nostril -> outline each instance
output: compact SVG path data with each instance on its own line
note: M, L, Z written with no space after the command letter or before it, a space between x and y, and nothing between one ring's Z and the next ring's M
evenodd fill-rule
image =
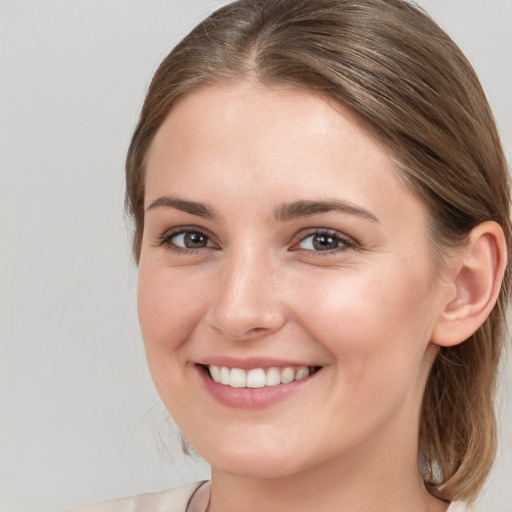
M245 315L241 313L237 316L229 315L223 315L217 311L208 316L207 322L210 328L219 334L235 342L242 342L256 340L272 334L279 330L285 323L284 316L281 318L277 316L264 318L256 314L252 315Z
M284 305L274 285L269 284L268 274L265 270L261 261L255 262L255 256L239 254L225 264L231 264L232 266L219 269L218 284L217 292L206 314L205 320L210 326L231 340L238 341L251 340L279 330L285 322Z

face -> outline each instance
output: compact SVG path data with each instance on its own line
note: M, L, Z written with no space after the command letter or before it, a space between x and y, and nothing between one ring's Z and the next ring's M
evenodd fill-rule
M243 82L229 86L207 87L180 100L153 140L147 163L144 233L140 261L138 294L140 322L152 376L165 405L192 445L214 468L239 475L273 477L289 475L326 464L340 464L395 455L397 442L417 465L417 427L422 394L434 353L430 339L438 316L441 292L428 241L428 217L425 207L400 182L390 155L353 115L309 92L283 87L267 88Z

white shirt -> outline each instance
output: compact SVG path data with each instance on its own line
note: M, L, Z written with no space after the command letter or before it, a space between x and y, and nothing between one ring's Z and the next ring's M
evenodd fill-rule
M186 485L162 492L148 493L126 498L111 500L74 509L67 512L204 512L207 508L209 496L209 485L205 482L200 482ZM473 512L468 506L461 502L452 502L446 512Z

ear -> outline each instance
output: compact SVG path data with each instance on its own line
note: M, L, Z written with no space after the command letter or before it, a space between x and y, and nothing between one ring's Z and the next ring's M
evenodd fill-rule
M449 263L448 291L432 335L432 343L441 346L454 346L466 340L481 326L488 316L496 303L505 271L507 257L506 242L502 228L496 222L488 221L477 225L470 233L466 244Z

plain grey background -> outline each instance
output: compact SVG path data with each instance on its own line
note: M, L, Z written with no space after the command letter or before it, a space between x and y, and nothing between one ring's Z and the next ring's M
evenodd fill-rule
M57 512L79 504L165 488L207 477L208 469L204 462L184 457L156 397L146 366L136 315L136 269L130 258L129 233L123 215L123 159L150 76L171 47L206 14L225 2L199 0L0 0L0 457L0 511L5 512ZM497 118L510 161L512 143L512 0L423 0L423 5L462 47L479 74ZM479 512L512 512L512 363L505 367L500 391L501 443L497 463L480 503Z

